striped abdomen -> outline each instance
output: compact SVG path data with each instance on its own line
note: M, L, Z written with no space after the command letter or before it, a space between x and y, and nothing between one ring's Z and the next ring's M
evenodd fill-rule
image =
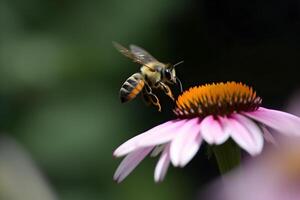
M120 98L122 103L126 102L134 98L140 93L144 86L144 80L143 76L139 73L135 73L126 80L123 84L120 90Z

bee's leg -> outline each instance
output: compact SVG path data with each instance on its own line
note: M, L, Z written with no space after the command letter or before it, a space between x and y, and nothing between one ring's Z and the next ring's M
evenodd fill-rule
M161 88L165 93L166 95L170 97L174 102L175 100L175 99L172 93L170 88L169 87L169 86L162 82L159 82Z
M161 112L161 106L158 99L156 95L148 93L143 93L143 98L146 104L149 105L153 105L158 107L158 111Z
M147 94L152 94L152 89L149 84L145 81L144 89Z
M153 103L152 102L148 94L145 90L142 90L141 95L144 102L147 106L149 106Z
M158 111L161 112L161 106L159 102L159 100L156 95L155 96L152 92L151 94L148 94L151 100L151 102L153 105L158 107Z
M158 111L161 112L161 106L159 102L159 100L156 95L152 93L152 91L151 87L147 84L145 84L145 87L142 92L142 96L144 100L147 105L151 104L158 107Z

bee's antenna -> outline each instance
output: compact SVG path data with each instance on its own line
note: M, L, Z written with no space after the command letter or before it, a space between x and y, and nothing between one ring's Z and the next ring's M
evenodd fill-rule
M173 65L173 69L174 68L179 65L185 62L183 60Z
M181 93L183 92L183 89L182 84L179 78L176 76L176 79L179 84Z

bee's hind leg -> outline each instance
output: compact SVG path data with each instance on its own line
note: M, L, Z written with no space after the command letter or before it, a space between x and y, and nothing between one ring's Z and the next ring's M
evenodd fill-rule
M148 92L147 94L145 90L144 89L141 93L142 98L144 102L147 106L150 106L152 103L150 98L148 94Z
M169 86L162 82L159 82L159 84L161 88L165 93L166 95L170 97L174 102L175 100L175 99L173 95Z
M144 101L147 105L153 105L158 107L158 111L161 112L161 106L159 102L159 100L156 95L152 93L152 89L147 85L145 83L145 87L142 92L142 96Z

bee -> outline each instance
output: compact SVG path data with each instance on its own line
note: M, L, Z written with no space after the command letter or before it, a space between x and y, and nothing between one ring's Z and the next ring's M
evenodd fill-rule
M174 101L175 101L174 97L170 88L167 84L179 84L181 93L182 91L182 86L181 82L176 75L175 67L180 64L184 62L182 61L174 65L170 64L165 64L160 62L147 52L143 49L135 45L130 45L130 50L119 44L120 43L113 42L113 44L117 50L121 52L125 56L129 58L133 61L141 65L140 72L135 73L128 78L122 85L119 93L122 104L123 103L134 99L140 92L146 104L153 105L157 107L159 112L161 110L161 106L157 97L153 92L152 89L159 89L161 90Z

